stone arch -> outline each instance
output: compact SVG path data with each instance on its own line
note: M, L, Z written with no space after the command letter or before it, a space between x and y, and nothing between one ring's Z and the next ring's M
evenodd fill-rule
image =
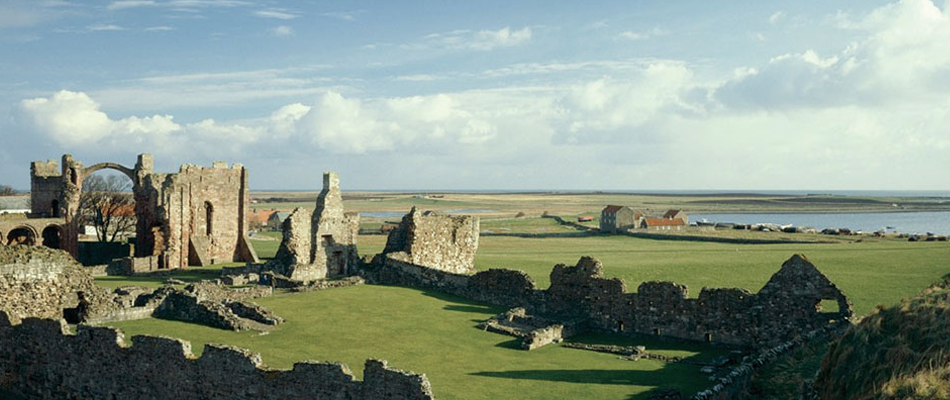
M62 247L63 233L63 228L58 225L52 224L45 227L41 233L42 241L42 245L50 248L59 249Z
M91 174L100 170L106 169L110 169L118 171L130 178L134 185L136 181L136 175L134 170L121 165L117 163L109 162L102 162L90 166L83 169L82 174L83 179Z
M26 225L20 225L10 230L6 238L8 245L35 245L38 235L36 231L33 227Z

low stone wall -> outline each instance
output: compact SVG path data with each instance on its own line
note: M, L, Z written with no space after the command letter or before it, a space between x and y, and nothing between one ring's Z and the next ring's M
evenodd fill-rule
M122 398L137 399L178 399L182 400L217 399L347 399L354 400L387 399L414 400L433 399L431 386L426 376L389 368L385 361L367 360L363 380L358 382L345 364L317 362L299 362L290 370L269 369L263 365L260 356L238 348L216 345L206 345L200 358L193 356L189 342L176 339L147 336L134 336L131 347L125 347L123 332L112 328L78 326L76 335L68 335L62 320L24 319L21 325L10 325L5 313L0 312L0 392L25 398L88 399Z

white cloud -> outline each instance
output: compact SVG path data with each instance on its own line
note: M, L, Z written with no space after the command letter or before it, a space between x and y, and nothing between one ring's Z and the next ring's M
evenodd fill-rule
M109 10L120 10L147 7L161 7L181 9L192 8L229 7L248 6L254 4L248 1L228 0L176 0L166 1L144 0L121 0L119 1L114 1L105 7Z
M253 14L259 17L266 18L285 20L289 20L294 19L299 17L299 15L282 9L269 9L256 11Z
M145 27L145 31L150 32L170 31L175 30L175 28L170 26L154 26L146 28Z
M655 27L649 30L640 32L634 31L624 31L618 34L618 38L622 39L638 41L641 40L646 40L657 37L662 36L668 35L669 31L665 29L657 27Z
M779 23L782 19L784 19L786 13L783 11L778 11L774 13L768 18L768 22L773 25L775 25Z
M510 47L522 45L530 41L532 37L532 31L530 27L514 30L509 27L505 27L497 30L482 30L478 31L464 30L459 30L443 33L428 34L421 43L403 46L409 48L432 48L463 49L483 51L489 51L497 48Z
M294 31L290 26L283 25L272 28L267 31L274 36L281 37L285 37L294 36Z
M350 22L356 21L356 16L364 12L363 10L358 10L356 11L334 12L330 12L319 14L322 16Z
M781 55L773 58L753 74L729 82L716 94L725 104L771 109L787 107L820 107L859 104L905 104L909 102L918 102L925 106L943 98L950 87L950 17L929 0L904 0L879 8L860 18L839 15L839 26L863 32L864 39L854 42L836 54L821 56L814 50Z
M112 24L95 24L87 27L88 31L118 31L125 30L125 28L118 25Z

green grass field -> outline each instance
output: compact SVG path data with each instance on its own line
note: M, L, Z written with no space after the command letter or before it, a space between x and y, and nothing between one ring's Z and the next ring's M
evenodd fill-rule
M477 330L475 324L502 310L441 294L403 288L367 285L350 288L264 298L257 301L288 320L271 334L237 333L190 324L150 319L111 324L131 334L159 334L191 340L197 352L203 343L214 342L245 347L261 353L269 366L288 367L295 361L308 359L346 362L359 377L364 358L387 358L395 367L428 374L439 399L524 398L566 398L638 399L655 386L673 386L689 394L710 384L694 366L646 361L623 361L614 356L564 348L554 344L530 353L513 348L513 338ZM595 256L604 262L607 276L624 278L629 292L641 281L670 280L690 286L690 296L696 297L702 287L742 287L756 292L793 253L803 253L849 296L858 315L866 314L877 304L890 305L921 290L950 271L950 245L944 242L911 242L892 240L811 244L748 245L642 239L619 236L603 236L535 239L482 236L476 262L478 270L499 267L525 270L543 287L548 287L551 268L558 263L573 264L583 255ZM716 350L681 344L659 343L606 335L577 338L589 342L623 342L627 344L645 344L651 350L686 356L706 357L718 354ZM811 375L817 356L811 355L767 374L793 381L799 369ZM385 235L363 235L359 239L360 255L379 253L386 242ZM158 285L165 278L100 278L105 285L132 284ZM261 257L272 257L279 242L275 240L253 241ZM195 279L216 273L215 267L178 272L174 277Z

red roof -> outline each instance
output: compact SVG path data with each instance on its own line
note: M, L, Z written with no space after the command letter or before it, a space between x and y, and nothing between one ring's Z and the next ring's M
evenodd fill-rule
M275 210L262 210L258 211L250 211L248 216L249 222L254 223L258 223L265 224L272 215L278 212Z
M681 226L685 225L683 219L679 218L670 219L666 218L645 218L646 225L651 227L656 226Z
M680 212L680 210L669 210L664 214L664 218L671 219L676 217Z
M613 205L608 205L608 206L604 208L602 212L604 213L608 213L612 214L615 213L624 207L625 206Z

